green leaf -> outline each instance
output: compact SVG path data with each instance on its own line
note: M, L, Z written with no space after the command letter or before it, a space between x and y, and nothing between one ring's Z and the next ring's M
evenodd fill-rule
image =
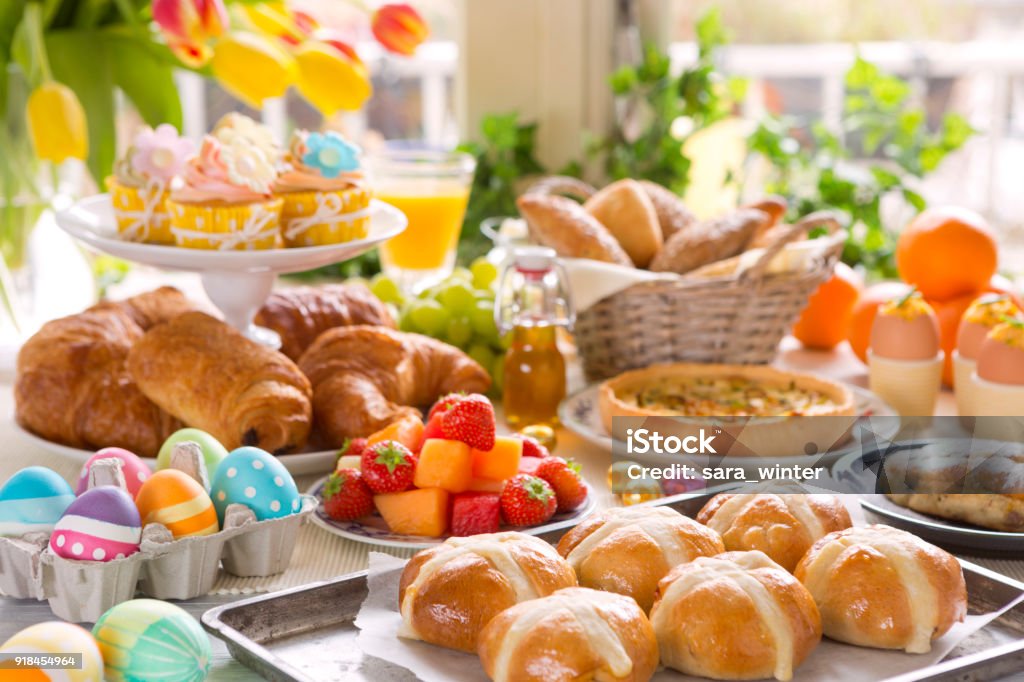
M7 67L11 59L11 53L15 35L22 18L27 0L2 0L0 4L0 57L3 63L3 68L0 68L0 113L5 112L7 105L7 98L8 78Z
M147 124L154 127L162 123L169 123L180 130L182 123L182 113L180 99L174 82L172 65L160 59L148 45L135 35L126 34L112 37L109 42L109 57L112 69L111 74L113 81L131 101Z
M902 192L903 198L918 211L922 211L927 207L927 203L923 196L916 192L907 188L903 188Z
M113 5L113 0L79 0L74 10L74 14L73 23L76 28L88 29L95 28L109 13Z
M845 81L847 88L854 90L860 90L869 88L872 83L879 77L879 68L858 55L855 59L854 63L845 75Z
M941 132L942 144L950 151L960 148L969 138L975 134L975 130L964 117L956 113L948 113L943 117Z

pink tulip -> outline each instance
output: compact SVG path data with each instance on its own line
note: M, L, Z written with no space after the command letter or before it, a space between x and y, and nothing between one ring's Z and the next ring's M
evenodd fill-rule
M207 44L209 40L223 34L228 26L228 15L223 0L152 0L153 18L164 35L169 47L182 62L189 66L196 67L201 66L209 60L212 52Z
M399 54L407 56L414 54L415 50L429 36L429 29L426 23L419 14L411 5L404 3L384 4L374 12L372 19L372 31L375 37L386 49Z

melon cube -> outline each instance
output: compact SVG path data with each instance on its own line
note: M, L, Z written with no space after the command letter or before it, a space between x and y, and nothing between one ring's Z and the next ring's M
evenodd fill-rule
M398 534L432 537L440 537L447 531L448 522L449 492L438 488L422 488L396 493L374 495L374 503L391 532Z
M336 465L336 470L346 469L346 468L358 470L361 470L361 455L345 455L338 458Z
M462 442L442 439L427 439L420 452L414 478L414 485L419 488L441 488L450 492L457 493L467 490L473 477L473 464L471 448Z
M452 508L451 534L455 536L466 536L498 532L500 525L500 497L496 493L466 492L453 495Z
M423 443L423 437L424 425L420 420L414 417L405 417L370 435L367 439L368 447L376 443L388 440L396 441L404 445L414 453L418 453Z
M510 478L518 473L523 450L523 440L507 436L497 436L494 447L490 451L473 450L473 477L496 480L504 480Z
M505 480L496 480L480 478L473 478L467 490L475 492L482 492L499 494L503 491L505 484Z

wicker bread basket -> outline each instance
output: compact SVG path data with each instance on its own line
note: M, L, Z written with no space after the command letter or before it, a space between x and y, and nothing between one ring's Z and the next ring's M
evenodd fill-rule
M779 344L820 284L829 279L842 250L842 229L834 214L825 212L809 215L780 234L747 269L740 266L747 260L740 256L711 264L677 279L636 284L603 299L577 314L574 336L588 378L602 379L658 363L689 362L733 364L767 364L775 358ZM773 272L770 266L787 244L805 236L810 228L825 227L831 236L810 241L798 268Z

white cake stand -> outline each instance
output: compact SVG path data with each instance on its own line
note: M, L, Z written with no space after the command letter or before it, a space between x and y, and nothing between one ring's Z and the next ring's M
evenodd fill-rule
M57 224L70 235L93 248L119 258L155 267L200 273L204 288L211 301L223 314L226 321L252 339L275 348L280 347L280 339L276 333L253 323L253 317L271 292L277 274L305 271L354 258L403 231L408 223L405 215L393 206L377 200L370 202L371 220L368 236L364 239L323 246L246 251L227 251L194 249L132 242L119 239L109 195L103 194L84 199L56 215Z

